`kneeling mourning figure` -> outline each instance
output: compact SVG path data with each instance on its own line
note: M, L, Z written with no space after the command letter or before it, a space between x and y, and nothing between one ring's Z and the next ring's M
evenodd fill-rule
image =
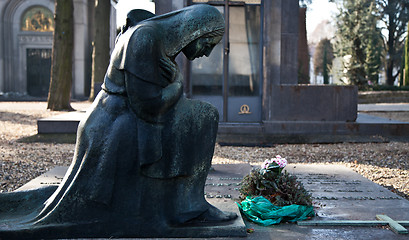
M208 5L194 5L183 9L159 16L140 10L131 11L113 50L102 88L89 111L78 127L76 147L73 161L59 187L49 187L0 194L0 238L61 238L84 237L152 237L179 236L178 229L188 226L210 225L235 219L237 214L222 212L204 199L204 187L213 154L218 124L218 112L212 105L199 101L186 99L183 95L182 76L174 59L181 51L190 60L210 54L213 48L222 38L224 31L224 18L217 9Z

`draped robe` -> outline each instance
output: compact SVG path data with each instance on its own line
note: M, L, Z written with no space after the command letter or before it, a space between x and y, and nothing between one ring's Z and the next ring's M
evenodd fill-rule
M165 235L173 232L169 226L181 224L196 218L208 210L211 205L204 200L204 185L211 163L218 126L218 112L212 105L200 101L186 99L182 93L182 77L174 58L186 45L199 37L224 26L223 18L217 10L206 5L197 5L147 20L129 29L120 36L112 53L110 62L101 91L83 120L79 124L73 161L60 185L56 190L48 188L36 189L27 192L0 194L0 202L10 206L18 202L30 207L10 209L0 212L0 238L51 237L152 236L153 228L160 227ZM166 70L163 66L164 62L174 67Z

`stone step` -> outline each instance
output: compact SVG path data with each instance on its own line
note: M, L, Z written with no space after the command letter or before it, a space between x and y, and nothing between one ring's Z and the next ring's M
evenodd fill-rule
M378 142L389 141L396 138L409 138L409 122L396 121L361 113L359 113L356 122L322 121L270 121L262 123L219 123L218 142L224 144L245 144L249 145L256 144L289 143L320 143L343 142ZM57 134L76 133L78 125L81 119L85 117L85 111L76 111L37 120L38 134Z
M37 128L38 134L59 133L76 133L80 120L85 117L86 112L84 111L77 111L73 112L68 112L63 114L37 120Z

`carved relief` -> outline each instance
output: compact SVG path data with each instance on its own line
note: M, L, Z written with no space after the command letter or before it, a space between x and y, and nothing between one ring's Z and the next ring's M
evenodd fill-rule
M26 11L23 16L21 23L21 30L24 31L47 32L53 32L54 30L54 24L53 13L49 10L43 7L33 7Z
M20 45L21 44L28 43L47 43L52 44L52 39L53 41L52 35L48 36L44 36L28 35L21 35L19 36L18 36Z

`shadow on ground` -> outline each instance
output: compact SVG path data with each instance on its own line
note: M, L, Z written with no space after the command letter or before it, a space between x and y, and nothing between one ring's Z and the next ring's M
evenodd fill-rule
M76 134L37 134L35 135L34 135L18 139L17 141L23 143L37 143L35 142L44 143L51 143L70 144L75 144L76 142Z
M0 112L0 118L2 122L7 122L25 125L32 125L32 122L36 120L39 117L37 116L33 116L26 114L17 113L11 112Z

